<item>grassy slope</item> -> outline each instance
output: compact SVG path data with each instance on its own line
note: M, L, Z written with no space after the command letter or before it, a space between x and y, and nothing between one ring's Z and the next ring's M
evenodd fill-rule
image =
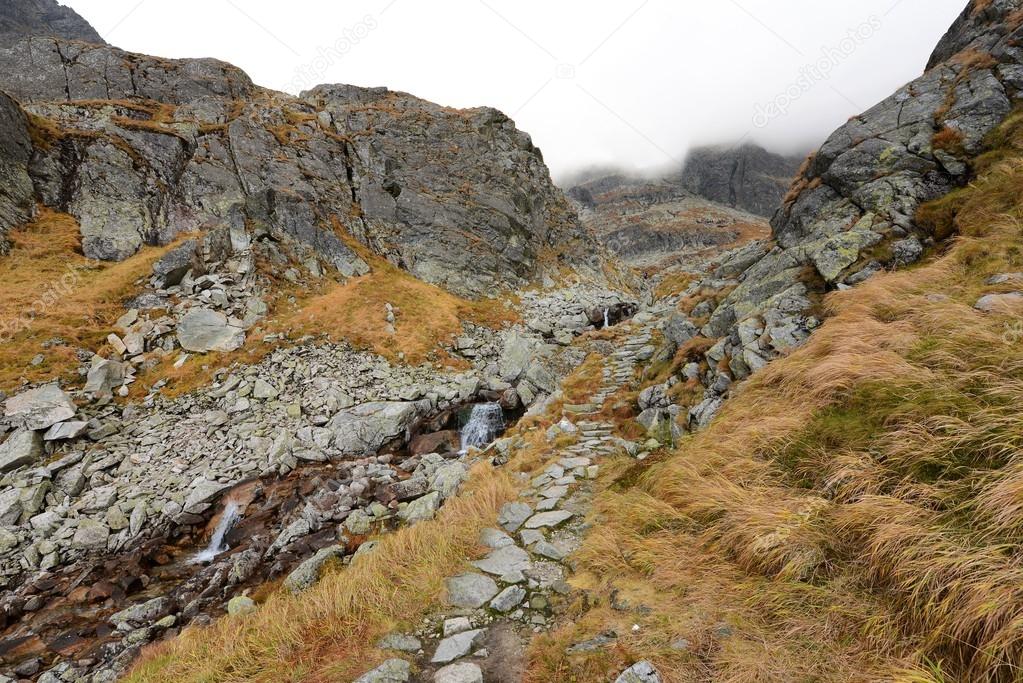
M58 377L74 377L80 362L75 356L75 348L102 349L113 324L124 311L122 301L132 295L137 279L149 274L153 262L171 247L149 248L121 263L99 263L81 255L79 228L73 217L41 208L36 221L11 232L12 252L0 260L0 281L2 288L0 299L0 389L11 391L25 381L42 381ZM55 338L63 339L66 344L44 349L41 344ZM44 361L35 367L29 363L39 353Z
M945 253L921 267L881 276L828 300L831 316L805 347L766 368L745 384L710 428L639 469L619 461L598 500L598 524L580 555L584 573L580 579L597 594L563 630L533 643L530 681L599 681L633 659L652 658L669 681L1019 680L1023 643L1023 427L1019 406L1023 404L1023 306L984 315L971 307L980 295L1023 287L984 285L990 275L1022 270L1023 116L1014 115L993 138L994 151L977 160L978 181L921 211L920 219L938 231L960 234ZM566 657L565 644L611 626L623 635L616 649L587 657ZM649 607L649 612L609 609L615 588L618 600ZM686 652L669 647L679 637L690 641Z

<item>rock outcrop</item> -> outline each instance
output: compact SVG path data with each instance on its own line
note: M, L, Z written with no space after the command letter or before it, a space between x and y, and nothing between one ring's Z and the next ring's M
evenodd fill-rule
M26 36L36 36L57 38L103 44L104 40L89 23L72 9L59 4L56 0L6 0L0 7L0 48L5 47Z
M771 152L754 144L747 143L737 147L715 146L694 148L688 153L678 178L679 184L688 191L718 203L769 218L778 207L803 161L803 156L785 156Z
M346 277L366 273L369 267L354 251L356 241L422 279L464 295L477 296L534 279L554 255L578 261L599 251L551 180L539 150L506 116L493 109L454 110L382 88L323 85L296 98L259 88L239 69L215 60L166 60L125 52L107 46L28 37L0 51L0 84L30 112L37 141L29 167L38 200L79 219L85 255L102 260L123 260L147 244L165 244L184 231L231 230L232 241L269 241L281 245L299 263L322 265Z
M32 151L32 146L25 114L14 100L0 91L0 138L3 142L0 146L0 253L5 253L8 247L7 234L10 229L30 219L33 213L34 201L34 191L32 181L28 173L28 167Z
M969 177L968 160L982 151L985 136L1006 117L1023 86L1023 56L1015 45L1019 32L1019 0L971 4L939 46L926 73L868 111L853 118L834 133L804 167L784 204L771 221L775 247L742 276L743 282L714 313L707 331L715 337L726 333L730 326L785 299L802 298L807 293L856 283L883 267L901 265L918 260L932 237L913 221L918 206L965 183Z
M1023 0L972 2L936 49L927 72L891 96L841 127L807 160L771 223L772 239L750 243L710 262L706 276L693 282L682 294L689 322L701 323L707 349L683 368L686 379L699 378L704 393L681 418L692 430L707 425L734 384L805 341L820 322L820 300L828 291L855 286L880 271L917 262L936 241L915 219L918 207L969 181L971 160L984 150L984 139L1007 116L1023 92L1023 55L1017 45L1023 23ZM678 347L667 338L665 353Z

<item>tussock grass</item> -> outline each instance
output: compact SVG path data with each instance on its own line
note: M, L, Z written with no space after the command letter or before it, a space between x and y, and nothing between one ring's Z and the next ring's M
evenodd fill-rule
M406 363L417 364L426 361L440 361L456 365L464 364L450 357L443 348L463 333L462 322L471 322L499 329L517 319L514 309L506 308L500 300L469 301L417 279L403 270L379 260L368 275L354 278L345 283L332 283L322 292L306 300L297 312L278 321L278 325L297 334L324 334L335 340L346 340L359 348L370 350L393 361L401 357ZM389 302L396 309L393 330L389 329L386 316L386 306Z
M805 346L754 375L726 405L716 422L640 473L611 468L593 521L599 522L578 557L594 593L594 606L550 638L537 640L531 651L532 680L599 680L637 658L651 658L669 681L788 681L792 680L1013 681L1023 678L1023 426L1023 323L1013 309L986 315L972 308L979 295L1015 289L984 283L993 274L1021 270L1023 154L1021 117L1016 113L992 139L995 148L974 163L980 174L974 184L922 209L921 222L944 234L959 234L942 256L924 266L878 276L856 289L832 295L823 303L830 317ZM615 648L594 658L565 656L562 645L594 635L597 624L617 621L638 624ZM623 585L646 598L643 611L623 615L604 606ZM686 654L664 646L679 636L691 641ZM734 632L724 638L707 624L729 622Z
M148 648L125 680L131 683L234 683L330 682L349 681L387 658L388 654L375 648L375 642L393 628L412 629L442 597L444 578L465 570L465 558L475 551L480 530L495 523L500 506L514 498L517 491L504 473L484 464L473 469L466 490L443 506L437 518L383 537L376 549L350 566L326 574L319 583L297 599L283 591L272 593L254 614L218 619L212 626L187 628L178 638Z
M124 312L122 302L133 293L135 282L151 272L152 264L171 247L147 248L122 263L104 263L87 259L81 252L79 227L73 217L40 207L35 221L11 231L12 250L9 255L0 257L0 280L3 284L3 294L0 298L0 389L10 391L25 381L41 381L59 377L72 378L80 363L75 354L76 349L102 350L113 323ZM59 338L65 343L44 349L42 343ZM43 362L34 366L29 363L39 354Z

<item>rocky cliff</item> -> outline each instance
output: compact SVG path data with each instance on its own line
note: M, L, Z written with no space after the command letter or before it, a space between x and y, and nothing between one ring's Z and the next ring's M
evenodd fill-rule
M27 36L50 37L101 44L106 43L93 27L72 9L61 5L55 0L11 0L0 5L0 47L6 47Z
M778 207L799 168L804 157L789 157L773 153L750 142L737 147L717 146L695 148L688 153L677 179L681 186L693 193L718 203L769 218Z
M920 205L970 181L970 161L983 150L986 136L1010 113L1023 88L1023 54L1017 46L1023 21L1021 0L972 1L938 46L924 74L834 132L802 168L771 223L772 240L753 243L720 258L714 266L713 277L693 284L689 293L696 299L686 312L713 344L704 356L703 399L688 412L689 427L703 426L716 411L730 386L806 340L820 322L822 297L827 291L856 286L880 271L914 263L943 235L933 236L914 219Z
M539 151L508 117L493 109L454 110L382 88L321 86L297 98L257 87L236 67L213 60L166 60L78 42L30 37L0 50L0 84L27 112L33 140L28 169L39 202L72 215L80 221L84 254L100 260L123 260L147 244L165 244L185 231L230 233L235 242L266 241L281 245L299 263L322 264L344 276L365 273L367 266L352 249L355 240L420 278L472 297L499 287L524 284L560 258L575 261L596 251L549 175ZM24 164L24 149L14 161Z

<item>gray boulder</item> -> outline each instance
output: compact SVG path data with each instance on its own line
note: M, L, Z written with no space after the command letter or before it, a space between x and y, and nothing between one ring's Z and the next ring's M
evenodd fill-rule
M446 580L447 602L452 606L473 609L479 608L486 604L498 594L498 588L494 580L482 574L474 573L466 573Z
M55 424L69 419L75 416L77 409L69 397L55 384L49 384L21 393L6 400L5 407L5 415L12 423L21 425L31 430L44 430Z
M179 322L177 328L177 338L182 348L188 351L203 353L212 351L225 352L233 351L241 347L245 340L245 331L240 327L230 324L226 316L219 312L206 309L193 308L186 313Z
M333 545L319 550L311 557L305 560L288 575L284 582L285 587L295 595L308 589L318 582L323 568L330 561L342 559L346 552L345 546Z
M636 663L624 671L615 681L615 683L661 683L662 680L658 672L650 662L645 660Z
M394 439L405 436L407 430L420 415L415 403L409 402L368 402L340 412L331 419L326 426L334 432L334 446L345 455L354 455L359 456L375 452L386 443Z
M435 673L433 679L434 683L483 683L483 676L482 671L476 663L461 663L451 664L440 669Z
M126 365L119 361L103 358L97 354L93 359L87 376L87 380L83 390L98 397L107 397L112 396L113 391L120 387L124 382L126 377Z
M387 660L379 666L356 679L353 683L408 683L411 676L411 666L407 661L395 658Z
M8 472L20 467L33 464L41 458L43 453L42 440L37 432L25 429L18 429L10 435L0 446L0 474Z
M455 634L440 641L431 662L436 663L448 663L470 654L481 641L485 633L485 629L475 629Z
M102 550L106 549L108 539L110 535L110 529L104 523L88 518L81 518L72 540L72 545L77 548L85 550Z
M156 262L153 266L153 273L155 277L157 287L164 288L178 285L190 270L196 274L201 274L203 269L202 261L198 253L198 241L190 239L171 250Z

